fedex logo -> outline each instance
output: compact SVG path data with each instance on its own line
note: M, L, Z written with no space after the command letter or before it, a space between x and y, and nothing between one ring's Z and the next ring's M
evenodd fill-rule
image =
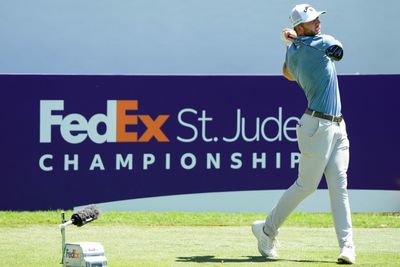
M87 119L82 115L78 113L69 114L65 116L61 115L55 115L54 112L61 113L64 109L64 100L40 100L40 143L52 143L52 138L53 126L59 126L60 133L64 140L69 143L76 144L83 142L88 136L91 141L100 144L104 143L123 142L148 142L153 138L160 142L169 142L169 138L164 133L161 128L170 115L159 115L154 119L149 115L133 114L140 109L138 100L107 100L107 114L94 114L91 118ZM141 135L136 131L131 130L140 124L146 129ZM98 128L99 124L104 124L106 129L103 133L99 133ZM128 126L131 131L127 131Z

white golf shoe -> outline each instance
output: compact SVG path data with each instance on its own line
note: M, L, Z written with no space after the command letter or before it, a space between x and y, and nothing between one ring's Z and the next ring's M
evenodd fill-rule
M341 264L354 264L356 256L355 249L353 246L344 246L341 250L340 254L337 261Z
M260 221L255 221L252 225L252 231L258 242L258 250L262 256L269 257L278 257L278 255L275 249L277 242L276 238L271 238L267 235L265 233L263 229L265 224L265 221L264 221L258 220Z

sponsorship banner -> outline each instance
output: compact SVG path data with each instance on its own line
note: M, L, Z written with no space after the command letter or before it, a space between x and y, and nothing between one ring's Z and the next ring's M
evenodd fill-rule
M296 179L300 154L296 142L296 124L307 106L305 96L297 84L278 76L129 76L107 75L0 75L0 83L3 94L1 118L1 142L2 154L0 210L30 210L68 208L84 204L193 193L287 189ZM400 190L398 101L400 94L395 84L400 84L400 75L339 76L343 110L350 141L351 151L349 175L349 189ZM327 188L323 180L319 188Z

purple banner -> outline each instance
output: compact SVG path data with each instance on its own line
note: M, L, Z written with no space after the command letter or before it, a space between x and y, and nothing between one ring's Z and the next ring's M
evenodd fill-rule
M68 208L84 204L148 197L191 193L253 190L286 189L296 179L299 156L296 140L295 126L306 107L306 99L297 84L276 76L116 76L52 75L0 75L0 83L3 93L1 143L2 148L0 210L30 210ZM400 75L343 76L339 78L344 115L350 140L351 151L349 175L349 189L400 190L400 175L398 151L400 147L397 103L400 94L395 85L400 83ZM327 188L324 180L319 188Z

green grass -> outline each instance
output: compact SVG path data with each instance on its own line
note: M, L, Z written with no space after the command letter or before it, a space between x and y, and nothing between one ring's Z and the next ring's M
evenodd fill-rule
M100 214L99 220L93 222L97 225L117 225L121 224L135 226L247 226L257 219L264 218L267 214L253 213L193 213L171 212L107 212ZM44 225L58 225L60 222L60 215L61 211L13 212L15 211L0 211L0 227L5 226ZM371 228L400 228L400 213L356 213L352 215L354 227ZM328 213L305 213L297 212L290 215L284 226L307 227L332 227L332 216ZM67 219L71 216L73 211L65 211Z
M264 218L266 214L182 213L104 212L98 220L84 227L78 228L73 226L67 227L67 241L97 241L104 245L110 267L153 266L161 267L178 266L249 266L253 267L266 266L336 266L335 260L338 253L337 241L332 224L331 214L294 213L290 216L281 230L279 237L281 245L278 250L280 257L276 260L266 260L258 255L255 238L252 236L250 226L253 220ZM0 266L15 267L49 267L60 266L61 248L61 235L58 226L60 222L60 211L49 211L47 212L0 212ZM354 236L357 248L357 266L399 266L400 258L400 213L369 213L369 214L353 214ZM68 218L73 212L67 211Z

